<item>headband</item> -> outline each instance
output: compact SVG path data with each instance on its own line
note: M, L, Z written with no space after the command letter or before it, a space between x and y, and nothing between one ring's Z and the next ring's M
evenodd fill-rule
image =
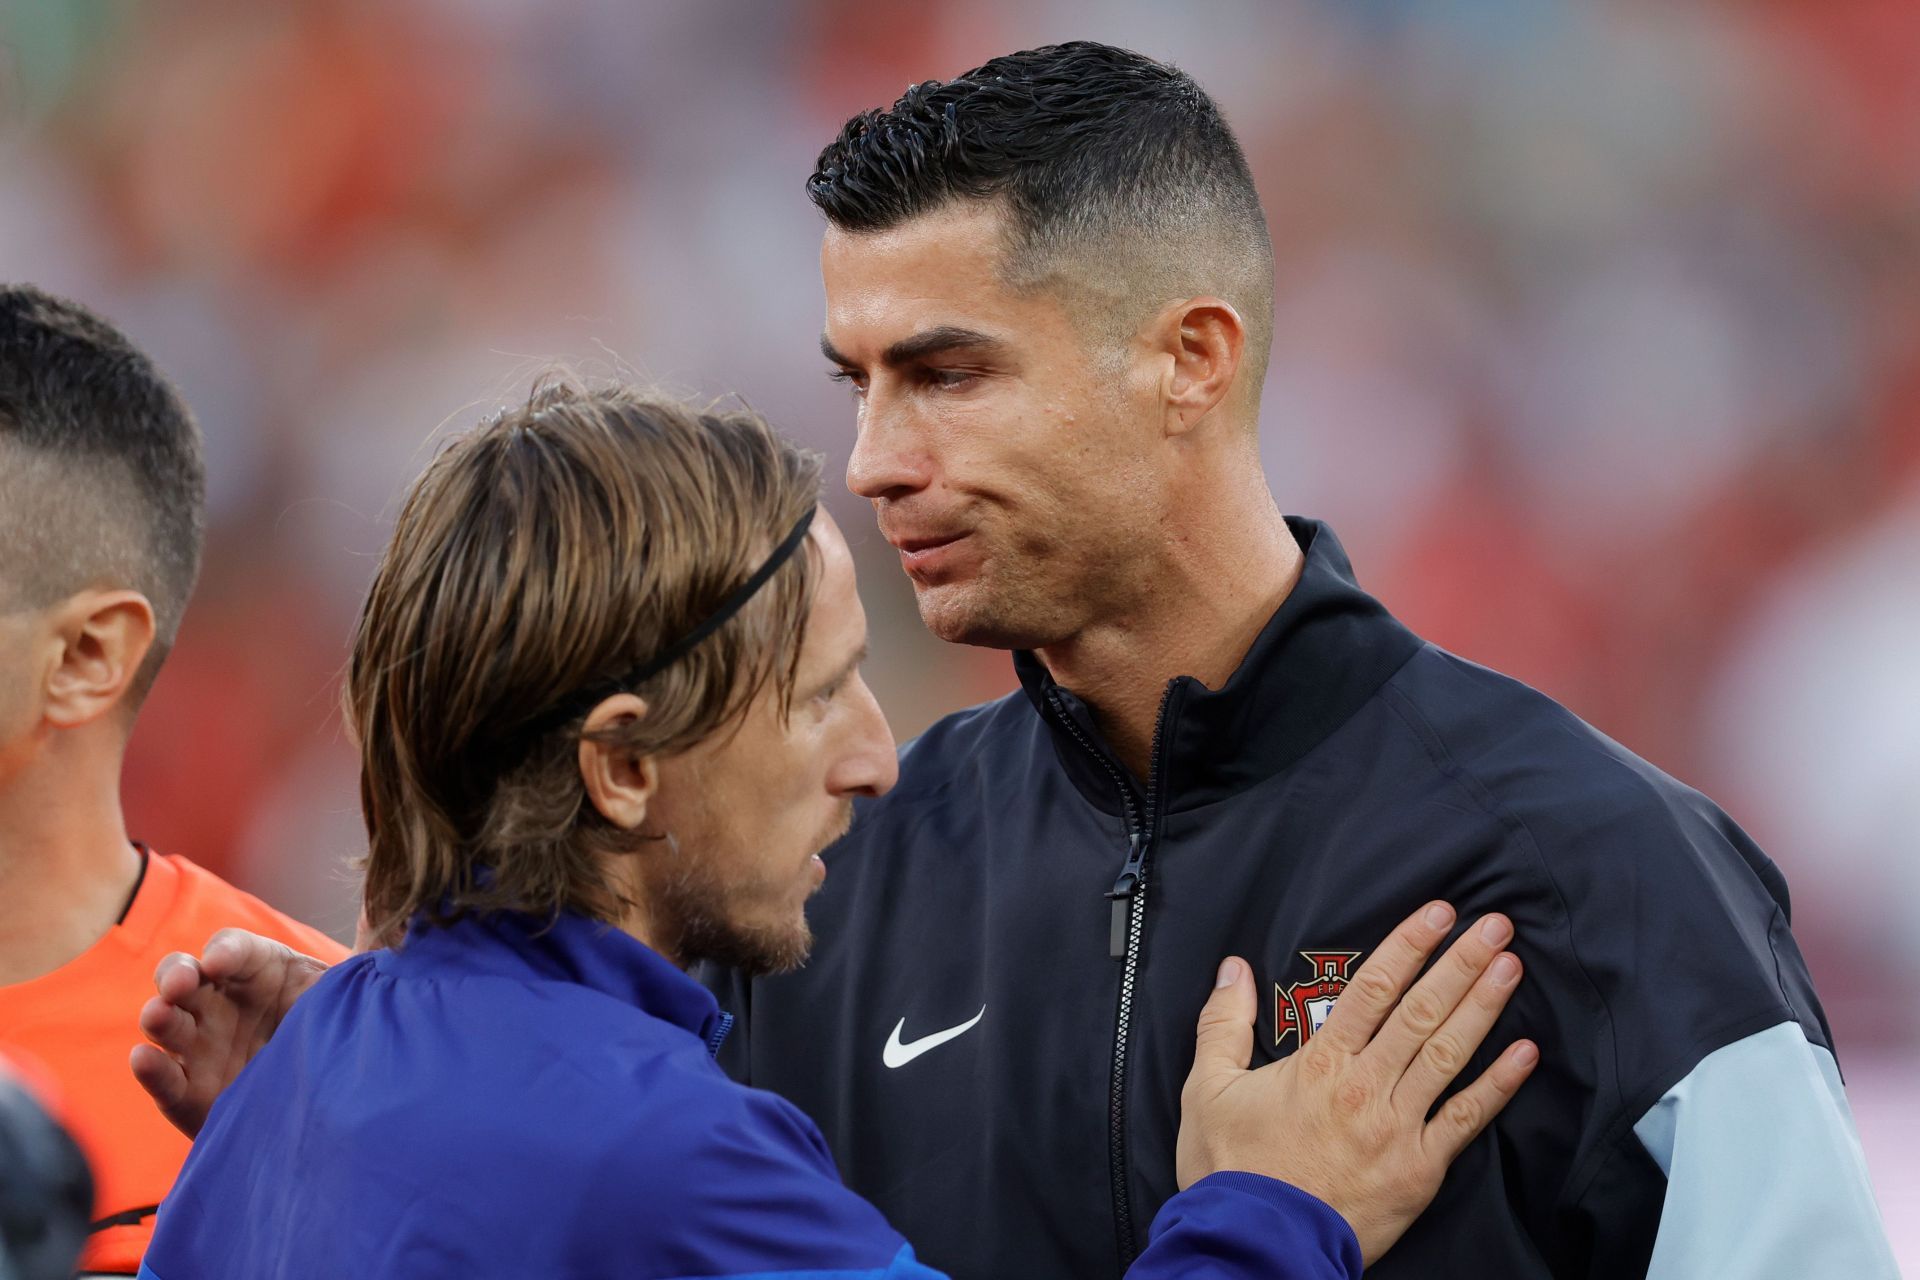
M723 600L705 620L644 663L620 675L592 684L526 724L516 736L528 743L561 724L566 723L616 693L632 690L678 661L728 622L757 594L803 543L818 508L810 507L754 573Z

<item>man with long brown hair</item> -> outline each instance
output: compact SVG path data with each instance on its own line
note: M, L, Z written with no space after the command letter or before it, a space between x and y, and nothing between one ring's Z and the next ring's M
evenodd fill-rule
M847 831L853 799L887 792L897 774L892 735L858 671L868 640L847 546L817 502L820 465L748 413L704 413L625 389L557 383L445 448L411 489L368 596L347 673L347 711L361 750L369 934L392 944L336 965L309 990L209 1116L141 1273L162 1280L224 1275L749 1276L932 1277L877 1211L841 1186L818 1130L788 1101L731 1083L712 1060L732 1021L684 967L708 959L763 973L795 967L810 949L803 905L826 874L817 853ZM1528 1075L1529 1055L1512 1052L1436 1110L1460 1047L1477 1047L1515 987L1505 921L1462 940L1415 985L1412 1003L1446 1017L1427 1029L1395 1006L1453 922L1433 903L1402 926L1301 1058L1251 1073L1252 974L1230 958L1201 1019L1182 1140L1182 1192L1163 1212L1135 1276L1352 1277L1414 1218L1457 1155Z

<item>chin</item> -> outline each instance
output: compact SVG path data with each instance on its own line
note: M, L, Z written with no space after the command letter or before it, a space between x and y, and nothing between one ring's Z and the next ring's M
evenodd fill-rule
M922 589L916 599L924 626L938 639L950 643L997 649L1034 649L1058 640L1057 627L1043 624L1040 619L1027 616L1037 610L1022 609L987 592L976 582L963 587L956 584Z
M740 957L734 966L747 976L768 976L792 972L804 966L811 955L813 939L810 929L803 923L798 929L778 938L767 938Z
M790 972L801 967L810 956L813 940L810 928L803 918L776 926L747 924L723 920L690 921L682 934L681 953L685 959L706 961L730 967L749 978Z

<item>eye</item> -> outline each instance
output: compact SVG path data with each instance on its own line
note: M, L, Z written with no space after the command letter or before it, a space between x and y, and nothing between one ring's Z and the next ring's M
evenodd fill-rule
M957 369L930 369L925 375L927 383L943 390L961 390L976 381L976 375L970 371Z
M829 371L828 376L830 381L850 387L856 397L864 396L867 386L867 381L864 375L844 367Z

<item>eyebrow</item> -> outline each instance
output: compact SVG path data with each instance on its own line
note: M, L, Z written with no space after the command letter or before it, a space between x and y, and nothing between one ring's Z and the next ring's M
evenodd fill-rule
M959 326L941 325L918 333L894 343L882 353L881 363L890 367L907 365L931 356L957 350L969 350L990 353L999 351L1005 344L999 339L985 333ZM839 351L824 333L820 341L821 351L828 361L846 368L858 368L857 363Z

